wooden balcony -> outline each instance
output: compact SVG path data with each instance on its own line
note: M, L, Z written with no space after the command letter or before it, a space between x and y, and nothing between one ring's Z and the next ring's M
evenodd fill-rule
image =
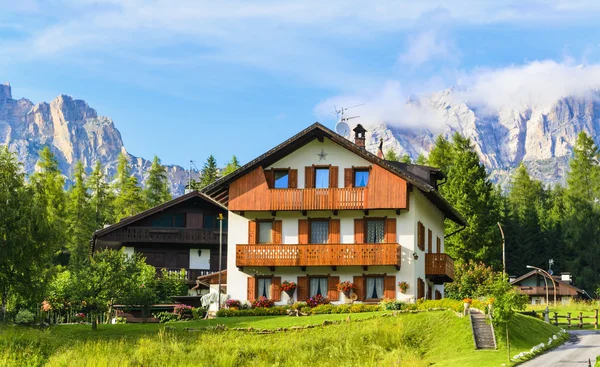
M448 255L444 253L427 253L425 257L425 272L427 279L431 280L436 284L441 284L447 282L452 282L454 279L454 266L453 259Z
M276 211L285 210L340 210L365 209L366 205L366 193L364 188L327 188L323 189L269 189L270 199L270 210Z
M238 244L236 248L236 267L255 266L266 266L270 267L287 266L364 266L389 265L400 267L401 261L401 248L397 243L387 243L383 244L255 244Z
M165 269L170 276L176 275L178 279L186 280L190 284L196 284L197 277L214 273L214 271L207 269L189 269L181 268L183 269L175 268L162 268L156 267L156 273L158 277L162 277L162 269ZM180 272L183 270L183 273Z
M124 227L111 232L100 238L102 241L116 241L124 243L175 243L198 244L219 244L219 229L210 228L149 227ZM227 243L227 232L223 230L223 243Z

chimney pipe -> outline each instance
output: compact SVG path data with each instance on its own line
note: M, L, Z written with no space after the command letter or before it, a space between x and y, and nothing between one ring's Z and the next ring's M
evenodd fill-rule
M358 124L353 130L355 133L355 143L358 147L362 149L366 149L365 146L365 142L366 138L365 137L366 129L360 124Z

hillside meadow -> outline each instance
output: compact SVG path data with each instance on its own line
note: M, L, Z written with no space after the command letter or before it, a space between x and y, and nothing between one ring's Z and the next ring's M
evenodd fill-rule
M5 325L0 332L0 366L221 366L225 367L248 366L304 366L317 364L323 366L497 366L507 363L506 345L501 333L497 332L499 349L495 351L475 351L468 318L460 318L450 311L437 311L393 316L388 312L365 314L318 315L305 317L236 317L212 320L175 323L166 325L149 324L100 325L97 332L91 331L89 325L68 325L51 327L45 330ZM559 330L532 317L518 315L510 325L511 356L546 341ZM342 323L308 329L283 331L266 334L232 330L236 328L274 329L302 325L321 325L325 319ZM228 330L209 329L204 331L198 328L226 323Z

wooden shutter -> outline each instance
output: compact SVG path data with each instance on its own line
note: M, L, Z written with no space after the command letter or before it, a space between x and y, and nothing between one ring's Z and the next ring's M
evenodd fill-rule
M274 244L281 244L282 242L282 221L280 220L274 220L273 223L272 231L273 231L272 235L272 239Z
M291 188L297 188L298 186L298 170L296 169L290 169L289 172L288 183L288 187Z
M395 274L390 276L386 276L384 279L384 298L389 299L396 299L396 278Z
M281 301L281 277L273 277L270 289L271 299L274 301Z
M248 244L256 244L256 239L257 241L256 234L257 224L255 220L252 220L247 223L249 224L248 231Z
M421 299L424 298L424 283L423 279L419 278L418 277L417 284L417 299Z
M305 167L305 188L314 188L315 186L314 167L310 166L306 166L308 167Z
M417 237L418 243L418 248L422 251L424 251L424 227L423 225L419 220L418 225L418 239Z
M364 300L364 277L362 276L354 276L353 278L353 282L355 286L354 293L357 294L358 300Z
M247 300L251 302L255 300L256 298L256 279L253 277L248 277L247 280Z
M274 170L272 169L268 169L270 170L264 170L264 172L268 188L273 188L274 186Z
M338 188L338 183L339 179L338 174L339 171L337 166L330 166L329 179L329 188Z
M438 236L437 238L436 251L437 254L441 253L441 240Z
M299 219L298 222L298 243L301 244L308 244L309 240L308 238L309 230L309 221L305 219Z
M433 244L432 237L432 232L429 228L428 230L428 253L432 253L433 251L433 247L432 249Z
M332 244L336 244L341 243L340 240L340 219L332 219L330 220L329 221L329 234L328 243Z
M330 301L338 301L339 299L339 292L337 288L337 284L339 283L339 276L332 276L328 277L328 289L327 296Z
M397 221L396 218L389 218L387 219L386 220L386 225L385 242L388 243L395 243L397 242L396 231L396 225Z
M353 187L353 169L351 168L345 168L344 171L344 188Z
M364 243L364 219L355 219L354 222L354 233L355 243L359 244Z
M306 276L298 276L297 281L297 301L306 301L308 298L308 277Z
M432 294L432 288L429 284L428 286L427 299L430 300L431 300L433 295Z

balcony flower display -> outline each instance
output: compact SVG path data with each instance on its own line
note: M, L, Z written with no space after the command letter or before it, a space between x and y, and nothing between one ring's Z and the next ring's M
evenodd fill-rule
M407 289L409 288L409 284L407 282L403 281L399 282L398 281L398 286L400 290L401 293L406 293Z
M262 296L253 302L252 303L252 307L255 308L270 308L274 306L274 301L266 298L267 297Z
M226 301L226 307L231 309L236 310L240 308L241 306L241 302L238 300L232 299L230 299Z
M352 292L353 289L355 289L355 287L354 283L348 281L344 281L337 284L337 289L345 294L346 297L348 298Z

